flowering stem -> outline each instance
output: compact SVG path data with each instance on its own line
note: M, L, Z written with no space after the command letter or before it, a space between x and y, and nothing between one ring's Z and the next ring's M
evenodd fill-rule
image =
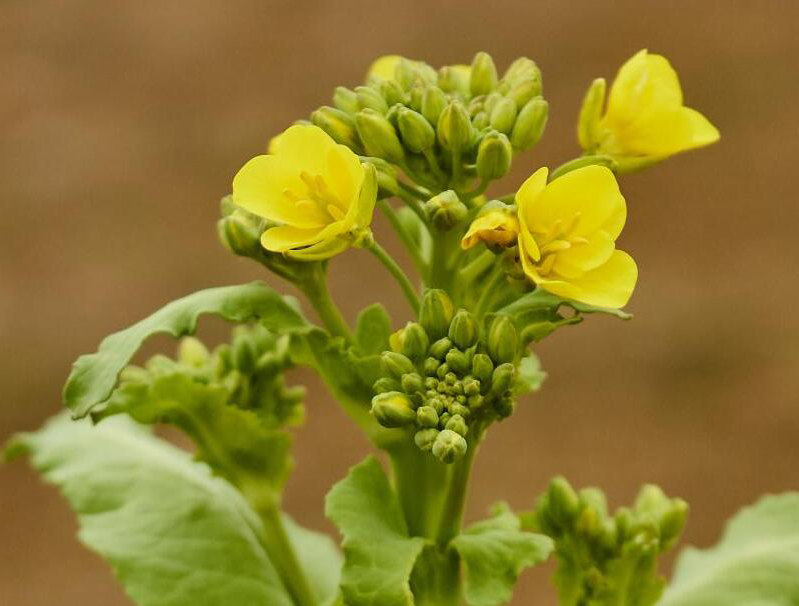
M491 266L496 259L496 255L490 251L486 250L482 254L472 261L460 271L459 282L465 286L470 285L474 280Z
M464 192L460 197L469 205L473 199L478 197L485 193L489 185L490 181L486 179L482 179L476 188L468 192Z
M479 434L483 431L477 427L472 428L477 437L473 440L469 440L468 449L465 455L453 464L447 492L445 498L435 539L439 545L445 546L460 532L465 506L466 495L473 462L479 442Z
M400 238L408 252L417 270L423 275L427 272L427 265L421 254L418 244L414 241L413 237L407 230L400 220L392 206L385 200L379 200L377 203Z
M426 225L426 215L420 204L420 200L416 191L405 184L399 181L399 188L398 195L419 217Z
M493 273L485 287L482 291L479 299L476 305L474 313L476 317L481 318L489 309L489 304L494 298L505 275L501 264L494 269Z
M423 152L423 154L437 179L442 183L446 183L446 176L440 167L435 155L431 149L428 149Z
M414 312L418 313L420 303L416 289L403 271L394 260L376 241L372 240L372 242L365 247L381 262L397 281Z
M331 297L329 292L324 268L320 265L318 271L313 272L309 278L297 284L316 311L325 327L332 335L342 337L348 342L352 342L352 334L340 311Z

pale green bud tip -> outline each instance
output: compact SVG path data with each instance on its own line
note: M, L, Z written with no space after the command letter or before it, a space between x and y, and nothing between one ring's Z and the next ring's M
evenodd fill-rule
M355 92L342 86L338 86L334 91L333 102L336 107L337 108L349 114L354 114L358 112L360 108L358 103L357 96Z
M401 162L404 156L403 147L392 124L383 115L372 109L367 108L359 112L355 117L356 128L368 155L384 159L394 163Z
M439 118L437 126L437 135L439 142L443 148L452 151L462 150L467 148L471 145L473 134L473 128L468 110L462 103L456 100L449 103L444 109Z
M398 380L405 374L411 373L415 371L415 367L411 360L401 353L386 351L381 354L381 362L384 372L388 375Z
M519 345L519 340L516 327L509 315L501 314L496 316L491 323L488 334L488 351L494 361L499 364L509 362L513 362L516 358Z
M417 447L424 451L430 451L432 448L439 434L439 430L434 428L428 428L417 431L414 437L414 440Z
M515 375L515 368L513 364L509 363L504 363L496 367L492 375L492 391L496 394L501 394L509 390L512 386Z
M498 131L506 134L510 133L516 119L517 113L517 104L512 98L503 97L496 102L490 112L490 126Z
M446 94L439 87L427 87L424 91L421 104L421 113L433 126L437 125L440 116L448 102Z
M562 527L567 527L571 525L579 510L580 506L579 499L577 494L566 479L560 475L552 480L547 492L547 497L550 511L549 514L552 520Z
M523 150L533 147L540 139L544 131L548 117L548 104L542 97L535 97L524 106L519 113L511 134L510 140L514 149Z
M262 250L260 239L263 229L263 221L242 210L234 210L231 214L219 220L217 224L219 238L225 247L236 255L247 257L253 257L259 254Z
M424 210L433 224L439 229L445 230L452 227L466 218L468 210L453 190L447 190L429 199L424 205Z
M432 454L445 463L451 463L465 454L468 448L466 440L456 432L449 429L445 429L438 434L432 447Z
M476 165L476 170L479 177L485 180L493 180L501 178L508 173L511 167L513 151L510 141L506 135L495 131L486 135L479 144Z
M374 88L370 86L360 86L355 88L355 93L360 109L371 109L384 115L388 110L388 105L382 95Z
M581 146L586 151L592 150L599 144L599 126L606 93L606 81L602 78L598 78L593 81L586 93L581 106L578 122L578 139Z
M430 344L429 338L425 330L419 323L409 322L406 327L394 333L390 337L390 344L393 351L400 353L413 360L419 360L423 359L427 352Z
M469 348L477 342L478 334L478 328L477 321L471 313L461 308L454 316L450 324L448 336L457 347L463 350Z
M397 119L399 130L406 148L415 153L421 153L430 148L435 144L435 131L429 121L421 114L414 110L403 107L398 111Z
M496 88L498 79L496 67L492 58L488 53L480 52L476 54L472 64L470 78L470 90L473 96L484 95L490 93Z
M453 316L453 306L451 301L445 292L439 289L429 289L425 293L421 304L419 318L420 323L425 329L431 339L440 339L446 336Z
M353 150L357 153L361 151L361 145L353 118L344 111L328 106L322 106L311 114L311 120L313 124L321 128L336 142L346 146Z
M394 428L403 426L412 423L416 418L417 413L413 408L410 400L405 394L398 392L387 392L375 396L372 400L372 405L371 412L379 423L383 426L389 428Z
M210 359L210 353L204 344L199 340L193 337L184 337L180 342L178 349L178 360L185 364L196 367L202 367L206 365Z
M669 508L660 518L659 522L660 530L661 550L667 549L674 544L682 532L686 523L689 510L688 504L683 499L672 499Z
M417 422L421 428L434 428L438 426L439 420L438 413L434 407L429 405L427 406L421 406L417 411Z
M461 414L455 414L447 421L446 428L448 430L450 430L462 436L466 435L468 431L468 427L464 418Z

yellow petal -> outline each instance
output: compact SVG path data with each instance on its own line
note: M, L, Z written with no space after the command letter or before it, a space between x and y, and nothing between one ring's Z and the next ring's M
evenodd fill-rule
M288 166L292 166L297 174L304 171L312 175L325 175L328 167L328 155L330 151L335 149L338 145L325 131L314 125L299 124L291 126L274 140L274 154L282 159Z
M321 241L309 247L296 250L287 251L286 255L299 260L308 261L324 260L340 253L347 249L352 244L349 240L342 238L334 238L329 240Z
M620 69L611 87L608 100L607 119L621 128L653 112L669 111L682 106L682 91L677 74L665 57L658 55L649 55L646 50L642 50L627 61Z
M621 308L627 303L634 289L637 280L638 272L635 262L628 254L622 251L615 250L607 262L599 267L586 273L580 278L568 281L540 280L539 285L546 290L563 297L572 299L592 305L611 308Z
M399 62L402 58L400 55L386 55L378 58L371 64L367 72L367 78L376 78L386 80L393 79L396 67Z
M293 248L308 246L318 242L323 228L319 228L303 229L290 226L278 226L266 230L261 237L261 244L266 249L275 252L284 252Z
M360 190L364 175L363 169L358 156L345 146L338 145L327 152L327 166L323 176L332 192L341 204L341 209L346 212L354 202L357 195Z
M540 194L546 186L548 174L548 168L542 167L526 179L515 195L515 201L520 210L523 207L528 207Z
M478 216L471 224L468 230L461 240L462 249L469 249L483 241L504 246L510 246L516 240L519 229L518 219L502 210L493 210Z
M304 194L306 187L299 178L298 173L283 157L270 155L261 155L251 159L239 171L233 179L233 201L247 210L266 219L303 228L321 227L330 220L323 211L317 209L315 205L304 205L302 212L283 192L290 191L298 195Z
M552 269L556 274L569 279L579 278L585 273L594 269L606 263L613 253L615 248L614 239L606 232L600 229L587 237L587 242L573 245L569 249L556 253L556 259Z

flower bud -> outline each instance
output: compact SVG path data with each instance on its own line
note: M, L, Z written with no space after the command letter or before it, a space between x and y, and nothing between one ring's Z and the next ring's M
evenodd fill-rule
M415 372L415 368L411 360L402 354L396 352L386 351L381 354L381 364L385 373L398 380L405 374Z
M488 113L483 110L475 115L472 119L472 124L475 130L481 131L489 126L490 119Z
M446 429L454 432L462 436L466 435L468 431L468 427L465 420L463 416L459 414L455 414L446 422Z
M549 516L561 529L570 528L578 513L580 504L577 494L566 479L561 476L557 476L551 482L548 489L547 494L549 506Z
M492 378L492 374L494 370L494 365L491 359L487 354L479 353L474 355L472 362L472 373L475 378L480 381L482 386L489 386Z
M470 85L471 94L474 96L487 94L493 91L497 85L498 77L496 67L492 58L488 53L482 52L478 52L475 56L471 66Z
M536 97L531 100L521 109L519 113L512 131L510 139L514 149L519 150L529 149L539 141L544 131L548 117L548 104L542 97Z
M431 406L422 406L416 410L417 416L417 422L420 427L434 428L438 426L439 420L438 412Z
M383 393L394 391L400 391L402 388L400 383L396 380L389 377L382 377L376 381L373 386L373 391L378 394Z
M512 415L515 407L515 403L513 397L506 395L494 401L494 410L500 419L506 418Z
M445 357L452 347L452 342L446 337L438 340L430 346L429 353L440 362L445 360ZM447 327L450 326L448 322Z
M593 81L585 95L582 104L579 115L578 124L578 140L582 149L586 150L590 150L597 146L599 142L599 124L605 99L606 91L606 81L602 78L598 78Z
M503 80L513 84L515 84L521 80L528 78L533 78L538 80L540 88L541 72L535 62L528 58L524 57L520 57L513 61L503 76Z
M491 380L491 392L495 394L501 394L507 391L511 388L515 375L515 369L512 363L503 363L495 368Z
M656 513L662 510L669 501L662 489L655 485L649 484L642 487L637 496L635 503L635 508L636 512Z
M453 315L453 306L451 301L447 294L443 290L437 289L428 289L425 293L421 303L419 315L419 322L424 328L431 339L440 339L446 335ZM439 354L432 352L439 344L435 342L431 350L431 355L442 360L452 344Z
M495 103L490 111L490 126L500 132L507 134L511 132L517 116L517 104L511 99L506 97L502 97Z
M488 351L493 360L499 364L514 361L519 345L519 341L516 327L510 316L503 314L499 314L494 317L488 332Z
M430 376L435 375L436 372L442 361L432 357L428 357L424 362L423 367L424 374Z
M419 324L414 322L408 322L405 327L394 333L390 337L390 343L393 350L402 354L413 360L419 361L426 355L429 345L429 338L423 327Z
M445 93L457 93L466 96L469 94L470 84L470 74L471 70L470 66L464 65L445 66L440 68L438 74L438 85Z
M659 519L661 551L670 548L682 532L686 522L689 508L687 503L681 499L672 499L670 507Z
M360 108L358 102L357 96L355 92L342 86L337 86L334 92L333 101L336 108L349 114L354 114L358 112Z
M248 374L254 371L258 354L252 339L245 335L241 335L233 340L231 352L234 367L243 373Z
M259 254L262 249L260 238L264 228L264 221L242 209L237 209L227 216L219 220L217 224L219 237L224 246L234 254L246 257L253 257Z
M193 337L184 337L179 344L177 356L178 361L193 367L199 368L204 366L210 361L210 354L207 348L200 340Z
M424 205L424 209L430 220L437 229L446 230L451 228L467 217L468 211L467 207L462 203L456 193L452 190L447 190L427 200Z
M381 94L374 88L370 86L359 86L355 88L355 92L358 103L361 110L369 108L381 114L385 114L388 110L388 104Z
M507 94L507 98L511 99L515 103L517 108L522 107L533 98L541 94L541 84L540 79L532 76L520 80L512 86Z
M462 248L469 249L483 241L492 251L499 253L504 248L510 247L516 244L519 231L519 225L515 207L509 206L498 200L492 200L484 205L477 217L473 220L461 242Z
M439 88L435 86L430 86L425 88L421 104L421 113L431 125L435 126L448 101L446 94Z
M469 113L461 101L453 100L444 109L439 117L437 125L437 133L438 141L444 149L451 151L456 151L465 149L471 146L473 134L473 128L471 122Z
M321 128L335 141L348 147L358 153L361 149L361 145L355 125L354 120L344 111L328 106L322 106L311 114L311 120L313 124Z
M381 158L366 156L361 156L362 163L367 163L371 164L375 167L376 171L378 191L377 195L378 199L385 199L397 195L398 191L398 186L395 168L386 161Z
M424 385L422 377L417 372L402 375L401 382L402 391L408 394L420 393L424 391Z
M418 448L424 451L430 451L439 433L439 430L434 428L428 428L417 431L414 437L414 440Z
M406 148L415 153L421 153L432 147L435 143L435 132L429 121L421 114L411 109L403 107L399 110L398 117L398 125L402 140Z
M421 112L422 100L424 92L424 87L417 84L411 88L409 95L409 100L407 105L414 111Z
M454 344L462 350L470 347L477 342L478 334L478 325L474 316L469 312L464 309L460 309L455 315L450 323L448 335Z
M477 174L481 179L488 180L498 179L507 174L511 166L513 150L507 136L501 133L493 132L485 136L482 140L478 148L476 167Z
M388 106L392 106L396 104L404 104L406 101L406 96L403 90L397 82L393 80L383 80L378 84L380 93Z
M371 411L374 416L380 425L389 428L394 428L403 426L412 423L416 418L416 412L412 407L411 401L405 394L398 392L387 392L376 395L372 400L372 404Z
M356 127L368 155L379 157L394 163L400 163L404 156L404 149L393 126L384 116L371 109L364 109L355 116Z
M449 429L445 429L438 434L432 447L432 454L445 463L451 463L465 454L468 448L466 440L459 434Z
M457 374L463 376L469 371L469 360L467 355L457 349L451 349L446 355L446 364Z

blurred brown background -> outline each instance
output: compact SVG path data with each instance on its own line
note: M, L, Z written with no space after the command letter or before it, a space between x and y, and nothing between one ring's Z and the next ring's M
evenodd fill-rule
M631 213L621 243L638 261L642 276L629 308L637 318L628 324L600 316L557 334L538 349L550 376L541 395L527 400L513 418L492 431L478 464L469 512L473 518L498 498L527 507L552 474L563 473L578 485L602 485L616 506L630 500L643 482L656 482L693 505L686 541L705 546L716 539L726 517L764 492L799 489L799 321L796 314L799 270L796 200L798 4L791 2L413 2L103 1L3 0L0 4L0 441L19 430L32 429L60 408L60 388L75 356L93 350L103 336L145 316L169 300L198 289L264 277L258 265L226 255L214 236L218 202L241 163L261 151L270 136L329 99L335 84L356 85L373 57L393 51L437 64L469 61L476 50L491 51L501 67L523 53L540 62L552 113L545 142L516 163L513 184L542 164L555 165L577 153L573 127L581 96L592 77L613 75L621 62L643 46L669 57L680 73L688 104L705 112L722 130L722 143L622 180ZM74 519L59 496L20 462L0 469L0 605L127 605L105 564L76 544ZM330 530L321 513L323 495L369 448L314 379L310 379L309 422L297 437L297 470L288 487L287 506L306 525ZM396 288L366 253L352 250L333 263L333 289L350 318L366 303L383 298L399 323L408 311ZM514 604L552 604L546 568L524 576ZM206 322L201 333L214 341L227 333L222 323Z

